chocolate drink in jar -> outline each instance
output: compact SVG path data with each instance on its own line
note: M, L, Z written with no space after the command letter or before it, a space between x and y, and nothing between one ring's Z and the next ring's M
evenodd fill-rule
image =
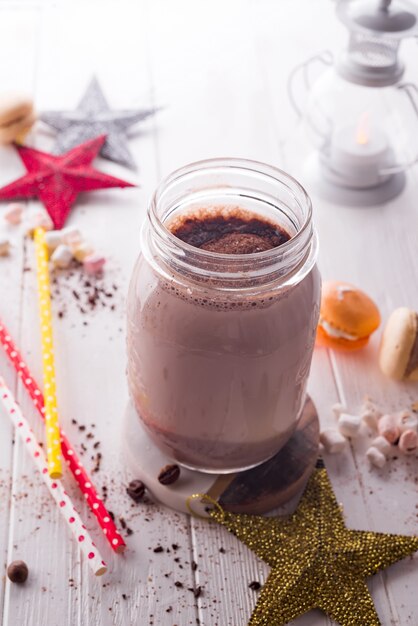
M190 166L175 174L156 191L143 232L142 249L131 283L128 308L128 378L130 391L139 417L156 444L171 458L189 467L212 472L229 472L254 466L275 455L292 434L303 407L319 311L320 279L315 265L316 240L312 224L309 198L298 183L279 170L254 162L238 161L231 175L231 160L214 160ZM191 180L196 186L190 190Z

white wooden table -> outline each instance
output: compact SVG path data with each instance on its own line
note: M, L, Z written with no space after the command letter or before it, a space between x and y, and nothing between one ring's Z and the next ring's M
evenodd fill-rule
M140 167L138 175L104 161L99 168L141 184L138 189L101 191L80 199L69 220L110 257L105 285L117 284L113 311L109 306L81 315L66 278L60 278L61 294L54 299L58 395L62 423L91 470L98 440L103 457L100 471L93 475L98 485L108 487L107 506L133 530L124 557L112 554L68 475L68 487L111 568L105 578L93 578L20 443L13 443L13 430L0 410L0 552L2 565L20 557L28 563L31 577L23 588L12 584L2 574L0 592L0 614L4 626L178 625L231 626L246 624L258 595L247 587L252 580L265 581L269 568L222 528L178 514L152 503L134 505L124 492L128 477L120 452L120 425L127 398L125 376L124 301L131 269L139 251L139 228L145 214L148 198L160 179L176 167L198 159L229 155L263 160L286 168L287 145L296 121L286 98L285 81L292 66L323 47L338 49L343 31L333 17L334 4L329 0L115 0L0 0L0 90L25 89L34 94L38 110L74 108L93 72L98 76L113 107L164 106L129 144ZM395 306L406 305L418 310L418 209L418 170L410 172L404 196L384 207L365 210L333 207L314 197L315 219L320 239L320 268L324 278L349 279L377 299L384 319ZM343 455L326 459L332 481L350 527L412 534L418 531L417 460L400 458L381 471L370 470L363 455L367 442L360 441ZM331 421L330 405L340 399L356 410L366 392L389 409L402 408L418 398L418 387L392 383L379 374L376 359L380 331L361 354L345 355L316 350L309 387L324 425ZM18 234L11 259L0 259L0 315L19 344L38 380L42 380L33 247ZM417 626L418 621L418 559L408 559L369 581L370 589L383 625ZM0 352L0 368L41 438L43 429L20 382ZM24 171L12 147L0 151L0 184L6 184ZM409 78L417 80L417 47L414 42L405 46ZM331 624L320 612L313 612L293 622L299 626ZM31 139L36 147L50 149L51 137L39 130ZM203 593L197 601L188 587L202 585ZM172 551L156 554L152 549L160 544ZM57 312L65 307L65 315L59 320ZM180 545L174 555L171 544ZM192 571L192 559L199 565Z

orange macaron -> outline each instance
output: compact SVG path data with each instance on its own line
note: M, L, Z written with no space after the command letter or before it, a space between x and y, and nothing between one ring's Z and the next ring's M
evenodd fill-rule
M378 308L368 295L356 287L348 283L337 281L328 281L323 283L319 323L317 331L317 344L328 347L344 350L356 350L365 346L368 342L370 335L379 327L381 319Z

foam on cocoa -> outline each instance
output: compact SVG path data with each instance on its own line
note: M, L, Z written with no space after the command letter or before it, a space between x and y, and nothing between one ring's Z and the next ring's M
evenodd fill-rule
M292 238L285 230L276 223L244 209L236 205L213 206L197 207L178 216L166 224L171 233L183 241L197 248L204 250L228 255L257 253L276 248ZM251 298L230 294L226 297L220 293L216 297L212 291L213 285L210 278L204 279L199 278L200 289L194 291L184 290L175 283L160 283L163 289L169 291L177 297L195 305L221 312L265 308L272 305L276 300L287 296L287 290L283 293L264 293L262 298L255 296ZM243 286L247 286L249 281L245 280ZM208 291L206 297L205 290L207 285Z
M281 245L290 239L290 235L278 225L262 217L243 210L239 207L221 207L213 209L199 209L193 212L178 217L167 226L173 234L183 241L197 248L221 254L248 254L267 251Z

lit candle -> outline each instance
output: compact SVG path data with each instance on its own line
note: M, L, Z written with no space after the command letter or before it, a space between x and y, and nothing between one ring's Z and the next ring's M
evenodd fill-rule
M341 184L352 187L363 188L379 184L386 178L379 172L390 164L392 153L386 135L382 129L375 126L369 128L368 119L364 114L357 126L353 124L345 126L335 132L332 139L329 166L333 176L339 176Z

